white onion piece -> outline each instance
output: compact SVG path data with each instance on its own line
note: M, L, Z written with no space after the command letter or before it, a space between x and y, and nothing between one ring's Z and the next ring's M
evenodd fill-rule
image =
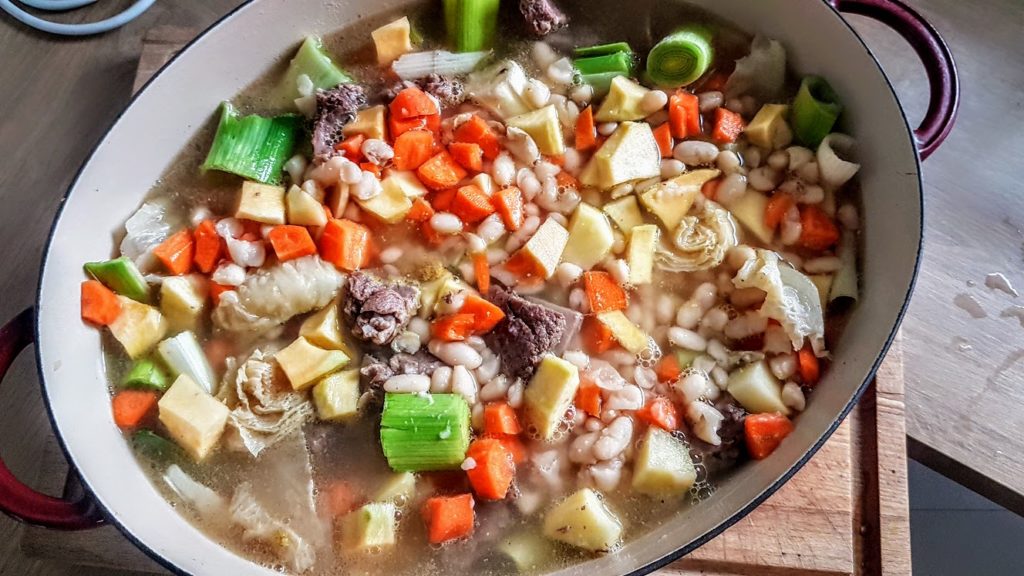
M839 133L831 133L823 139L817 150L816 156L821 179L826 185L834 189L840 187L852 178L860 168L860 164L845 160L843 157L851 157L857 144L853 137Z
M445 51L430 51L405 54L392 63L393 70L402 80L413 80L435 74L446 76L455 76L467 74L475 69L479 63L489 55L488 51L460 53L453 53Z

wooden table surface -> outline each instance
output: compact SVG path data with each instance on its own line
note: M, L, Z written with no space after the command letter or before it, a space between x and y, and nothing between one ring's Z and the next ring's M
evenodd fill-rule
M1016 319L999 317L1003 311L1024 301L985 287L985 275L1000 271L1014 283L1024 285L1024 201L1015 178L1024 152L1024 52L1020 51L1024 9L1018 0L909 0L946 36L959 65L964 93L959 121L948 142L925 164L926 244L922 270L904 329L907 382L907 426L912 456L1017 511L1024 513L1024 331ZM58 200L91 147L127 102L144 31L157 24L206 27L239 0L178 0L157 4L129 27L95 38L61 40L35 33L4 17L0 19L0 178L0 295L0 320L6 320L33 303L42 249ZM38 392L32 357L25 353L9 375L0 394L0 451L15 474L35 478L40 463L38 454L50 430ZM890 75L911 118L922 116L927 91L919 65L901 40L878 25L854 17L854 23ZM16 523L0 517L0 574L65 574L61 565L26 560L17 550ZM124 6L128 1L107 2L61 17L68 20L102 19ZM987 317L975 319L953 301L975 298ZM87 569L75 569L77 575L91 574Z

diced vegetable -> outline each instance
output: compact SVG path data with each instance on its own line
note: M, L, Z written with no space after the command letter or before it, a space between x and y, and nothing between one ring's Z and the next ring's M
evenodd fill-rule
M122 429L132 429L138 427L152 411L157 404L158 397L156 392L149 390L123 390L116 393L112 399L112 408L115 424Z
M474 114L467 120L458 126L454 133L455 141L458 142L477 144L481 149L485 158L492 160L498 156L501 150L501 144L498 134L489 126L485 120L478 115Z
M689 211L700 192L703 185L708 181L718 177L722 173L716 169L698 169L681 175L651 187L640 194L640 200L644 207L660 220L668 232L672 232L676 230L683 218Z
M840 233L838 228L831 218L817 205L803 205L801 209L801 232L799 240L800 245L811 250L825 250L837 244L840 239Z
M485 293L489 292L491 276L490 267L486 252L471 253L471 257L477 288L481 293Z
M665 37L652 48L647 59L647 74L651 81L660 86L673 87L685 86L691 84L706 73L714 57L711 31L702 25L692 25L680 29Z
M482 438L473 441L466 453L467 459L472 458L475 465L466 471L469 480L475 494L482 499L499 500L505 498L515 474L515 466L512 455L504 445L498 440L486 438Z
M301 121L298 115L287 115L270 118L253 115L240 117L230 102L224 102L221 106L221 116L214 140L205 161L202 166L203 170L217 170L231 173L266 184L277 184L281 179L282 167L291 156Z
M420 316L425 318L432 315L442 290L454 278L450 271L442 267L438 267L437 276L420 284L420 291L419 296L420 300L419 311Z
M792 115L792 128L796 140L805 146L815 150L820 143L832 130L842 110L838 95L825 79L817 76L806 76L801 82L800 88L793 102Z
M749 414L744 420L744 430L747 449L753 459L763 459L768 457L794 429L792 422L784 415L777 413Z
M382 548L393 546L396 542L397 521L396 517L397 509L393 502L373 502L364 505L346 515L342 520L342 534L343 548L350 552L365 552L378 551Z
M574 401L577 408L581 410L588 415L596 418L600 418L602 402L601 388L591 381L585 378L582 378Z
M371 256L370 232L365 226L346 219L330 220L325 227L320 239L320 256L326 261L331 263L340 270L351 272L365 267L369 264Z
M581 338L585 352L593 355L600 354L607 351L617 344L611 332L610 328L598 320L596 316L586 316L582 324L581 331Z
M417 168L417 174L424 185L433 190L445 190L455 186L469 174L456 162L446 150L442 150Z
M340 421L348 419L358 414L358 401L360 396L359 383L359 369L349 369L335 372L324 377L313 387L312 396L319 418L326 421Z
M682 373L682 367L677 356L672 354L665 354L658 362L655 366L655 372L660 382L672 382L679 378Z
M828 301L830 302L839 298L849 298L856 301L858 297L857 258L857 243L856 234L852 231L844 229L842 233L838 253L841 263L840 270L834 275L834 280L828 293Z
M622 52L632 52L631 48L627 42L621 41L598 45L582 47L576 47L573 52L574 57L580 58L596 56L600 56Z
M522 255L530 260L534 271L532 275L548 278L552 276L559 263L568 240L568 231L553 219L547 218L518 254Z
M712 138L716 143L725 144L734 142L745 129L745 124L741 116L737 113L722 107L715 109L715 115L714 124L712 132Z
M467 314L457 313L455 314L447 314L436 318L430 325L430 333L432 337L445 342L463 341L473 334L473 328L475 320L472 314Z
M547 354L542 359L534 375L527 386L524 395L525 418L527 423L535 428L540 438L549 441L553 439L560 424L571 406L579 385L579 372L576 366L554 355Z
M402 134L395 139L393 165L397 170L415 170L433 156L434 134L426 130L412 130Z
M677 496L686 493L693 485L696 479L696 472L687 445L659 427L650 426L637 454L633 470L632 488L639 493L655 496Z
M512 117L507 120L507 126L521 129L533 138L541 154L554 155L561 155L565 152L564 140L558 114L554 105L549 105L539 109Z
M300 327L299 334L315 346L326 349L340 350L351 356L353 355L350 348L341 333L338 310L340 305L337 298L321 310L305 319Z
M121 387L125 388L140 389L144 389L162 392L168 387L169 383L168 377L162 369L152 359L144 358L136 362L122 380Z
M621 42L619 43L576 49L573 64L580 75L583 83L591 85L596 96L602 96L608 92L613 79L622 76L631 76L633 71L634 55L628 44Z
M194 232L195 246L195 252L194 263L199 270L206 274L211 274L224 254L224 242L217 233L214 222L210 220L203 220L196 228Z
M787 193L777 191L768 199L764 216L764 224L769 230L773 231L777 229L785 217L786 213L796 204L792 196Z
M589 303L591 312L595 314L612 310L624 310L628 304L626 292L614 279L609 272L602 271L587 271L582 276L583 284Z
M726 390L749 412L754 413L779 412L787 415L791 412L782 401L782 385L771 372L766 361L762 360L748 365L736 370L730 374Z
M678 90L670 97L668 106L669 116L669 123L673 138L683 138L700 136L702 132L701 119L699 108L699 101L696 95L684 90Z
M396 186L394 182L389 182L388 186L383 186L380 193L367 200L355 200L360 207L385 222L391 224L397 223L405 218L412 206L412 202L400 186Z
M664 396L656 396L641 409L636 412L638 418L652 426L658 427L670 432L678 429L680 422L677 409L670 399Z
M597 492L589 488L584 488L566 498L547 513L543 525L543 533L548 538L591 551L610 551L621 541L623 531L621 523Z
M383 105L376 105L359 111L353 120L344 126L343 131L344 136L362 135L366 138L383 140L387 140L386 119L386 107Z
M408 87L403 89L394 97L389 105L389 110L394 117L404 120L407 119L438 114L440 111L436 100L432 98L422 90L416 87Z
M486 405L484 412L484 433L488 435L516 435L521 433L522 429L515 411L507 402L493 402Z
M524 210L524 203L521 191L515 187L511 187L498 191L492 198L492 203L500 216L506 228L511 231L516 231L521 227L525 217Z
M589 150L597 145L597 135L592 106L587 106L578 116L574 134L574 143L577 151L582 152Z
M449 40L458 52L472 52L487 49L491 47L496 36L498 12L500 4L500 0L443 0L444 17Z
M336 519L342 517L355 510L365 503L364 495L359 491L349 482L345 480L336 480L331 482L320 492L321 499L325 508L331 519Z
M467 314L473 317L472 331L477 334L483 334L488 332L494 328L501 320L505 318L505 313L497 306L481 297L474 294L466 294L463 304L459 311L460 314Z
M317 253L317 248L308 230L304 226L290 225L280 225L272 228L267 237L271 244L279 261L283 262Z
M793 135L786 120L789 109L789 105L775 104L764 104L746 128L745 133L748 140L755 145L768 150L773 150L783 148L791 142Z
M265 224L275 225L284 224L286 220L285 189L279 186L274 186L248 181L244 181L240 191L238 206L235 212L235 218L246 219Z
M650 125L645 122L623 122L595 154L578 178L582 184L605 189L633 180L660 177L660 167L661 155Z
M679 364L681 370L690 367L695 359L701 354L696 351L681 349L677 349L675 352L675 356Z
M143 454L150 459L160 461L166 461L171 459L180 453L179 449L175 444L156 433L150 430L143 429L135 432L132 436L132 445L134 449Z
M648 284L652 282L653 274L653 264L655 249L659 241L660 231L656 225L648 224L633 228L630 234L626 260L629 268L629 283L635 285Z
M491 51L481 51L454 53L442 50L420 52L405 54L392 63L392 69L396 75L405 80L413 80L426 77L434 74L445 76L460 76L471 72L478 67L480 63L490 56Z
M386 502L393 502L400 507L408 503L416 496L416 475L410 472L398 472L389 474L388 479L384 481L374 498L375 501Z
M810 345L811 344L807 344L798 351L798 372L803 383L808 386L814 386L820 378L820 372L821 370L819 361Z
M412 118L402 120L393 114L388 117L388 132L392 138L396 138L406 132L413 130L426 130L436 134L440 131L440 114L435 114L427 116L412 117Z
M286 211L287 221L290 225L320 227L326 224L328 219L322 204L314 197L296 185L292 185L286 195Z
M187 375L195 383L211 394L216 392L217 382L216 377L194 333L190 331L185 331L160 343L157 348L160 358L169 369L174 376Z
M123 256L116 259L106 261L85 263L84 268L88 274L118 294L143 303L149 302L150 290L149 286L135 264L127 257Z
M389 66L396 58L413 50L410 34L410 24L408 18L405 16L378 28L371 32L376 51L379 66Z
M449 152L459 165L471 172L480 172L483 168L483 152L479 145L474 143L454 142L449 145Z
M136 359L148 353L165 335L168 329L167 321L157 309L151 306L137 302L124 296L117 296L118 300L121 306L121 311L116 320L108 325L111 333L123 347L130 358Z
M531 529L524 529L502 539L497 549L511 560L520 574L532 574L537 572L548 564L554 556L555 552L551 543L535 530Z
M315 36L307 36L291 61L280 86L281 94L290 101L303 96L298 90L299 77L304 75L308 78L314 89L331 89L339 84L352 82L354 80L335 64L325 50L319 37Z
M226 425L229 409L211 395L187 375L181 374L159 400L159 418L177 444L198 461L204 460L212 451L221 437Z
M382 450L391 468L396 471L421 471L454 469L459 467L465 458L470 439L470 409L464 398L457 394L402 394L386 393L382 415L380 434Z
M730 204L729 208L732 215L743 227L762 243L770 244L774 235L774 229L768 226L766 219L767 212L769 205L769 199L764 194L749 188L744 195Z
M628 234L633 228L644 223L635 195L628 195L616 200L610 201L603 206L603 210L612 220L624 234Z
M97 280L89 280L83 282L80 289L81 297L81 316L84 320L99 326L105 326L114 322L121 313L121 305L116 294Z
M483 220L495 211L489 196L482 191L478 186L470 184L458 188L450 206L449 211L459 217L465 224L476 224Z
M670 123L666 122L654 129L653 133L661 154L662 158L669 158L673 157L674 145Z
M611 251L614 241L614 234L607 217L598 209L586 203L580 203L573 214L569 224L567 244L561 256L562 261L575 264L586 270L591 268L606 257Z
M181 275L189 273L192 268L195 248L192 233L187 229L182 229L168 238L153 250L153 254L161 263L167 272L173 275Z
M611 80L609 91L594 117L597 122L616 122L640 120L647 116L642 107L642 102L645 96L650 90L632 81L626 76L617 76Z
M301 336L288 346L274 355L275 360L284 372L295 390L305 390L314 384L319 378L345 367L350 361L349 356L340 350L326 350L315 346Z
M650 344L650 338L642 329L631 322L621 310L612 310L596 314L599 321L609 328L616 341L631 353L638 354L648 348Z
M428 529L428 539L431 544L440 544L472 535L475 521L474 502L472 495L468 493L450 497L440 496L433 497L427 500L422 509L422 513Z

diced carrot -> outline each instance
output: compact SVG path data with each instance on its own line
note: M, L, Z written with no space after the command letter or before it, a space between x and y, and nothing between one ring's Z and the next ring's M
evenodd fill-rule
M188 229L184 229L172 235L154 249L153 253L163 265L167 271L174 275L181 275L189 273L192 269L195 251L195 245L192 234Z
M700 135L702 131L698 99L696 95L683 90L678 90L670 97L668 106L670 127L672 136L679 139Z
M472 143L476 144L480 147L485 158L492 160L497 157L501 150L500 140L498 135L495 133L484 119L477 115L473 115L469 119L458 126L454 132L454 140L457 142Z
M722 180L720 177L706 182L702 185L701 192L704 197L710 200L715 201L717 198L718 189Z
M798 369L802 382L808 386L813 386L820 380L820 362L809 343L798 351Z
M320 254L323 259L333 264L339 269L350 272L366 267L370 263L371 253L370 231L365 226L347 219L328 220L320 239Z
M764 218L765 225L771 230L777 229L791 207L795 205L792 195L782 192L777 192L770 197L766 206Z
M477 186L472 184L459 187L453 199L450 211L461 219L465 224L476 224L495 212L490 197Z
M653 399L644 407L636 412L637 417L651 425L657 426L671 432L677 430L680 422L678 412L676 407L669 398L662 396L658 396Z
M439 191L430 195L429 202L435 211L444 212L450 211L453 202L458 189L456 188L451 188Z
M467 475L474 492L483 499L498 500L505 498L515 475L515 465L512 455L502 443L494 439L488 438L481 438L472 442L466 453L467 458L472 458L475 462L475 466L467 470Z
M81 315L82 319L96 325L106 326L114 322L121 313L121 305L115 293L100 282L95 280L86 280L81 285Z
M588 415L596 418L600 417L602 406L602 402L601 389L593 382L586 378L582 378L575 399L575 403L578 408Z
M715 109L715 117L712 138L716 143L730 143L734 142L747 126L739 114L722 107Z
M601 312L619 310L624 310L627 305L627 299L625 291L614 279L609 272L602 271L588 271L583 274L584 288L589 301L591 311L596 314Z
M653 132L656 141L663 158L671 158L673 155L673 141L670 124L669 122L665 122L656 128Z
M425 240L427 245L432 246L439 246L443 240L443 238L432 226L429 221L425 221L420 226L421 234Z
M214 306L218 305L222 294L226 292L236 290L236 286L224 285L213 282L210 282L208 290L211 301Z
M417 169L417 174L424 185L433 190L440 190L455 187L468 173L457 163L453 159L447 151L442 151L429 159Z
M523 198L521 191L515 187L508 187L494 194L491 198L493 204L500 216L501 216L506 228L511 231L516 231L521 227L525 216Z
M580 189L580 184L577 178L565 170L562 170L556 174L555 179L558 186L564 189Z
M585 351L592 355L600 354L609 350L616 344L610 329L603 323L598 320L596 316L586 316L582 324L581 331L581 336Z
M112 398L112 407L114 420L118 427L125 429L137 428L155 408L158 400L158 395L155 391L130 389L120 391Z
M702 91L723 91L726 83L730 75L730 73L724 70L720 69L713 72L704 83L702 87Z
M523 280L538 279L543 280L546 275L546 271L542 265L533 254L524 249L520 249L511 256L503 265L506 270Z
M407 132L415 130L428 130L436 135L439 131L440 127L440 114L403 119L399 119L391 114L388 119L388 129L392 139L396 139L401 135Z
M471 314L467 313L458 313L440 316L431 323L430 328L432 337L446 342L463 341L473 334L475 321L475 317Z
M486 252L479 252L471 255L476 282L478 291L484 294L488 293L490 285L490 267Z
M526 447L518 436L502 435L498 436L485 434L483 437L493 439L499 442L508 450L512 457L513 463L517 465L526 461L527 457Z
M521 433L522 429L515 411L507 402L493 402L485 405L484 416L484 433L490 435L498 436L503 435L516 435Z
M744 421L744 430L747 449L753 459L763 459L769 456L779 446L783 439L791 433L794 427L791 421L785 416L779 413L749 414Z
M463 305L459 310L459 314L470 314L473 318L473 324L472 328L474 333L479 334L487 333L495 327L501 320L505 318L505 313L497 306L483 298L474 294L470 294L465 297Z
M417 197L412 200L412 206L407 214L406 218L411 221L416 222L428 222L433 216L435 212L432 206L427 201L422 198Z
M435 100L422 90L416 87L409 87L400 91L391 102L389 106L390 115L401 120L412 118L432 115L441 113Z
M579 151L586 151L597 146L597 136L596 127L593 115L593 110L591 106L587 106L578 116L575 131L575 148Z
M460 142L453 142L449 147L449 151L455 161L468 171L479 172L483 169L483 152L480 146L476 143Z
M563 153L559 155L543 155L543 159L548 162L552 164L560 167L564 167L565 161L565 157Z
M381 175L381 167L378 165L371 162L362 162L358 164L362 171L373 173L372 174L379 179Z
M665 383L674 381L681 375L682 371L677 358L674 354L669 353L663 356L655 366L655 372L660 382Z
M200 271L207 274L212 273L224 253L224 242L216 232L215 223L211 220L205 220L196 227L194 232L195 246L194 263Z
M317 247L306 227L294 225L279 225L272 228L268 234L268 238L279 261L283 262L317 253Z
M427 499L421 511L428 528L428 539L431 544L438 544L472 535L475 520L473 495L467 493L454 496L437 496Z
M801 234L798 243L805 248L813 250L825 250L837 244L840 238L840 232L831 218L819 207L815 205L804 205L801 210Z
M363 502L363 498L351 483L343 480L339 480L331 483L321 492L325 507L332 517L338 517L346 514L359 507Z
M393 148L394 154L392 162L394 167L399 170L414 170L418 168L433 155L434 139L434 134L426 130L409 130L395 138Z
M335 145L335 149L342 152L346 158L354 162L361 162L364 158L361 149L363 144L366 139L365 135L361 134L356 134L347 137Z

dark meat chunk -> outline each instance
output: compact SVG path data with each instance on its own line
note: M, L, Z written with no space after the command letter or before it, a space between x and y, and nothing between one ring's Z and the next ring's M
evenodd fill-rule
M363 356L360 373L364 380L366 388L371 389L380 389L388 379L395 375L395 371L391 368L387 358L383 358L372 354L367 354Z
M389 361L389 365L396 374L409 374L432 375L435 369L441 366L442 362L438 358L426 351L420 350L414 354L402 353L398 353L392 356Z
M531 32L537 36L544 36L568 26L568 17L550 0L520 0L519 8Z
M353 120L359 110L367 105L366 95L362 87L355 84L342 84L330 90L318 90L316 94L317 110L314 125L312 141L315 158L320 161L325 160L335 154L334 146L344 138L342 130L344 126Z
M583 319L583 315L579 312L566 307L557 305L534 297L527 297L526 299L531 302L549 309L561 315L565 321L565 327L561 340L553 347L552 351L557 354L562 354L569 348L573 340L578 334L582 325Z
M352 334L361 340L383 345L390 343L407 325L418 306L419 292L418 288L407 284L387 283L372 274L361 272L356 272L349 276L347 285L348 293L344 303L344 311L352 327Z
M439 102L442 108L456 106L462 103L466 97L463 83L457 79L434 74L432 74L424 78L418 79L416 83L422 90L436 98Z
M493 286L489 294L489 300L504 311L505 316L485 338L489 347L501 357L502 369L511 376L528 380L532 375L537 364L545 354L561 342L566 326L566 319L559 313L547 307L529 301L499 286Z
M744 423L747 413L743 408L729 401L720 401L715 407L723 414L724 418L720 425L718 434L722 442L717 446L710 445L695 438L691 439L691 444L703 455L703 462L710 475L727 470L733 467L744 457L746 450L744 432Z

